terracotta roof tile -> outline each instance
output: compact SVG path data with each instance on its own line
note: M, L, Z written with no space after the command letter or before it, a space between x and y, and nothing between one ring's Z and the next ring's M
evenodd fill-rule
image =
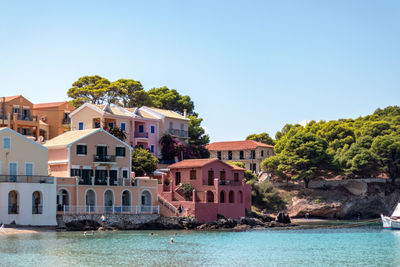
M5 98L5 102L7 102L22 96L23 95L17 95L15 96L6 96ZM3 102L3 97L0 97L0 102Z
M188 120L190 119L186 118L182 115L174 111L170 110L161 109L152 107L148 107L149 109L154 111L165 116L165 117L179 119L184 120Z
M209 150L215 151L218 150L222 151L231 150L240 150L251 149L255 149L258 147L273 148L273 146L251 140L245 140L241 141L235 141L219 142L215 142L208 145L205 147Z
M173 164L169 166L170 169L175 168L189 168L202 167L210 163L216 161L220 161L217 159L187 159L189 160L184 160Z
M58 102L44 103L34 104L33 106L34 110L35 108L39 109L40 108L44 108L57 107L63 104L67 103L67 101L61 101L63 102Z
M60 146L65 146L76 141L77 140L90 134L96 131L100 131L100 129L99 128L95 128L93 129L77 130L73 131L69 131L62 134L48 141L44 144L45 147Z

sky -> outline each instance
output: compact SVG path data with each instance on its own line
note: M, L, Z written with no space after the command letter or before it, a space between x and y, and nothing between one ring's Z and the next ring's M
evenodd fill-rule
M312 120L329 120L341 118L354 118L372 113L376 108L400 104L400 1L337 0L333 1L216 1L132 1L88 1L0 1L0 96L21 94L34 103L50 102L67 100L66 92L78 78L87 75L99 75L112 81L122 78L139 80L146 89L165 86L191 97L212 141L243 140L248 134L266 132L272 136L287 123L297 123Z

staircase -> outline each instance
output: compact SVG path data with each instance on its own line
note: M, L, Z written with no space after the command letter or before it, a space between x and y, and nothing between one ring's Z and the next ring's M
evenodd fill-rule
M166 208L168 210L174 214L176 216L178 213L178 209L176 207L163 197L159 195L158 197L158 201L162 207Z

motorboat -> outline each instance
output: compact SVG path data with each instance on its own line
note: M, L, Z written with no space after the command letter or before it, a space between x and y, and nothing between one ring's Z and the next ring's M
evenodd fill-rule
M382 221L383 225L383 228L388 229L400 229L400 203L398 203L394 211L390 217L386 216L385 217L382 213L381 216Z

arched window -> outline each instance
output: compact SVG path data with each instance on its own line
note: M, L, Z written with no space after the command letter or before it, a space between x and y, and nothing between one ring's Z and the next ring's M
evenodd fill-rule
M32 214L42 214L42 194L38 191L34 191L32 195Z
M96 197L95 192L91 189L89 189L86 193L85 199L86 207L86 211L89 212L94 212L96 207Z
M103 204L105 213L106 212L113 212L114 199L114 195L112 190L106 190L104 194L104 202Z
M14 190L13 190L9 192L8 197L8 214L18 214L19 212L19 199L18 192Z
M234 203L234 192L231 190L229 193L229 203Z
M57 211L69 211L69 194L67 190L63 189L62 189L58 191L57 196Z
M146 190L141 193L141 211L144 212L151 212L152 206L152 200L151 195L149 191Z
M225 203L225 191L222 190L220 193L220 203Z
M131 194L129 190L124 190L122 194L122 211L125 212L130 212L131 210Z
M238 201L239 203L243 203L243 193L244 192L240 191L238 193Z
M207 202L213 203L214 201L214 193L211 191L207 191Z

